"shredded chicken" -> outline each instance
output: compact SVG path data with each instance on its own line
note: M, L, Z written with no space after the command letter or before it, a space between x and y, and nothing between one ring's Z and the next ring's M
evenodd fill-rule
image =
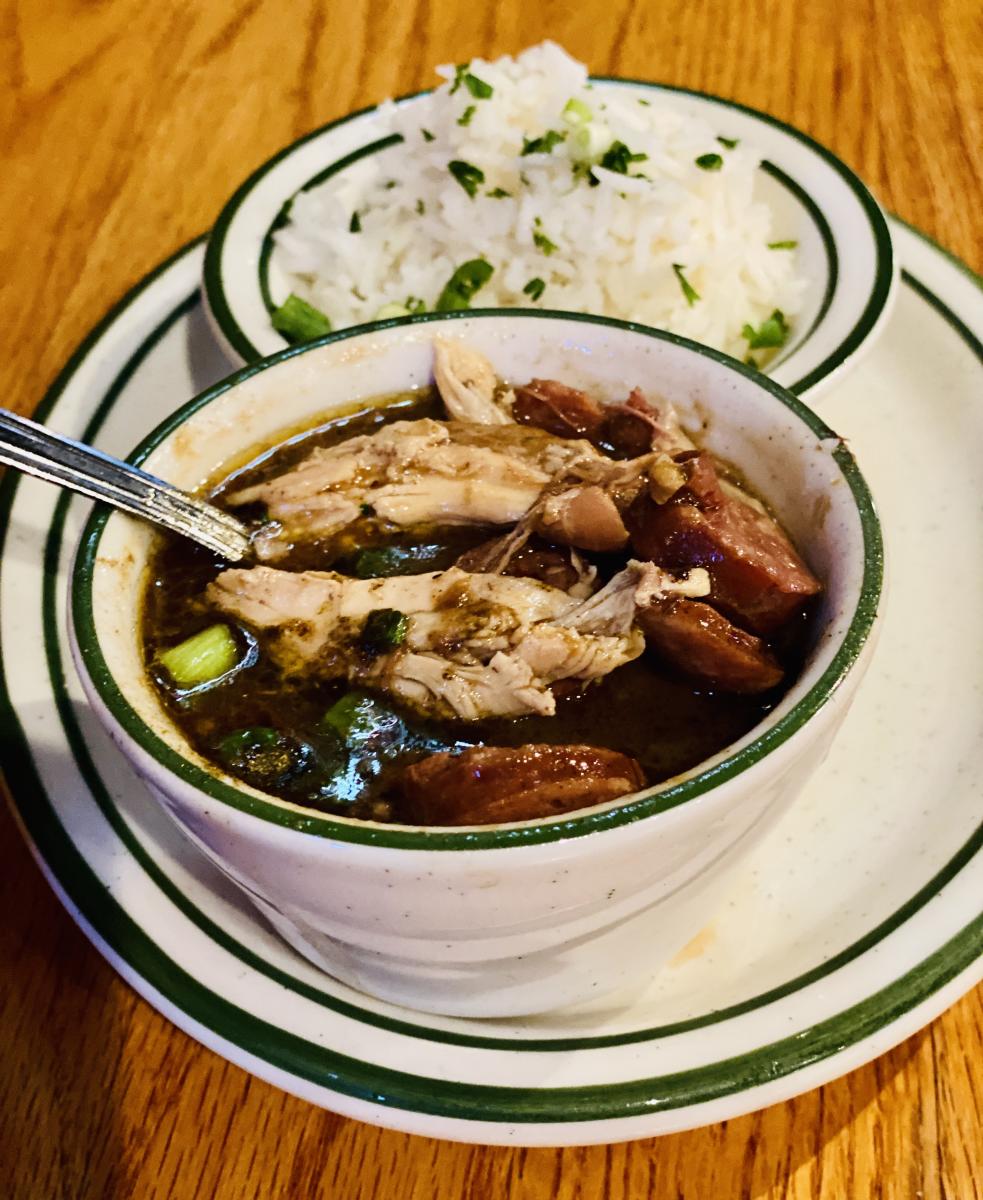
M652 564L632 562L595 595L581 602L560 590L529 578L467 573L456 568L443 572L362 581L328 572L286 572L266 567L226 570L207 588L207 601L268 636L269 652L287 674L301 671L371 683L428 715L462 719L556 712L551 685L563 679L588 684L641 654L645 639L634 621L638 607L665 595L703 595L708 588L704 572L693 572L688 580L676 580ZM409 617L405 641L391 652L371 659L360 650L359 638L366 616L377 609L395 609Z
M495 425L510 423L510 402L501 403L496 401L497 379L493 368L486 358L472 348L457 340L435 338L434 380L449 414L454 419L479 424Z

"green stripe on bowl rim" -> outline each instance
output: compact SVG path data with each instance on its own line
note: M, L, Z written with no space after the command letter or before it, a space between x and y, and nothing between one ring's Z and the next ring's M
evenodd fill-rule
M71 608L79 649L88 672L102 700L118 722L145 752L183 781L244 812L300 832L359 844L422 850L476 850L545 843L611 829L677 807L744 771L782 744L825 704L856 660L868 636L877 609L883 574L883 543L873 500L851 453L841 442L832 453L847 482L858 510L864 545L863 578L857 604L838 650L819 680L782 718L734 754L677 783L650 789L622 806L542 822L467 831L438 831L328 817L226 783L180 755L152 731L123 697L105 661L96 633L91 594L93 570L100 540L112 510L97 505L83 530L76 566ZM263 370L311 350L395 326L435 324L463 319L548 319L605 326L682 346L754 382L780 401L821 440L837 440L837 435L796 397L756 371L719 352L673 334L613 319L543 310L477 309L445 314L429 313L342 330L294 347L243 368L186 403L143 440L127 461L139 464L186 419L235 386Z
M809 390L839 368L873 330L888 304L895 277L894 252L885 214L859 177L824 145L791 125L763 111L710 92L624 77L591 75L594 82L686 95L720 104L771 125L813 150L840 176L857 199L871 227L875 244L876 262L874 285L860 318L839 345L811 371L787 387L796 395ZM222 272L222 259L229 230L239 208L264 177L295 150L329 131L377 110L374 104L324 124L284 147L250 174L223 207L208 238L203 269L203 286L211 313L228 344L249 364L262 356L236 320L225 291ZM796 349L800 349L815 330L829 306L838 273L838 259L828 222L804 189L772 163L761 165L796 195L820 230L830 267L820 313ZM272 311L267 271L273 247L273 235L284 221L292 196L283 205L263 238L258 264L258 285L266 310ZM362 157L402 139L400 135L392 135L367 144L320 171L294 193L307 190ZM431 88L397 97L396 104L431 94Z

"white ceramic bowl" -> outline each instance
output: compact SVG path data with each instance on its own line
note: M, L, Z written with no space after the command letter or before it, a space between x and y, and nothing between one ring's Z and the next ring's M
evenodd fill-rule
M755 192L773 207L779 237L798 240L801 271L810 281L791 340L768 366L770 377L798 394L817 395L857 361L883 328L895 295L897 280L891 237L884 214L860 179L825 147L794 128L762 112L704 93L633 80L594 77L595 89L633 89L653 103L704 119L724 135L741 139L763 154ZM299 139L260 166L240 187L222 209L210 235L203 272L203 291L215 334L234 361L250 362L283 349L288 343L271 327L270 313L291 291L279 264L272 236L291 198L371 154L383 154L396 141L374 107L335 121ZM429 94L424 92L396 102L413 106Z
M636 384L670 399L707 448L740 466L755 489L772 504L826 586L812 649L801 676L768 718L738 742L692 771L628 799L547 821L471 829L435 830L326 817L260 793L221 773L195 753L165 713L144 669L138 616L152 532L141 523L97 507L83 532L75 568L71 604L73 649L88 697L106 729L176 822L247 895L291 944L334 976L375 995L421 1009L470 1016L510 1015L549 1010L651 974L703 926L724 894L736 867L786 807L826 751L862 673L876 620L881 584L881 539L870 495L849 451L821 421L790 394L735 361L666 334L594 318L464 313L336 334L249 367L190 402L150 436L131 458L180 486L194 488L244 449L355 400L428 384L434 333L460 337L486 353L505 378L559 377L614 400Z

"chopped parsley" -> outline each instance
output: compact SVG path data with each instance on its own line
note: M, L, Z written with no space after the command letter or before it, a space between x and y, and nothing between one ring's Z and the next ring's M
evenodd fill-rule
M792 250L798 247L798 240L782 240L768 243L766 248L774 250Z
M627 145L619 140L615 140L602 156L599 165L603 168L617 173L628 174L628 166L634 162L646 161L648 157L645 153L632 153Z
M465 161L459 160L453 160L448 163L448 169L459 184L472 198L476 195L479 185L484 183L485 179L484 172L479 168Z
M555 146L566 140L567 133L549 129L544 135L531 139L523 137L523 145L520 156L540 153L547 154L551 153Z
M469 72L470 62L456 66L455 75L450 91L451 95L455 94L463 84L472 96L477 99L489 99L493 94L493 87Z
M761 325L758 329L754 329L750 324L744 324L741 335L747 340L749 350L778 348L784 345L790 332L790 328L782 312L776 309Z
M691 306L701 299L700 295L684 276L684 265L673 263L672 267L688 305Z
M320 337L332 330L328 316L292 292L283 304L278 307L271 315L271 322L275 330L291 343L307 341Z
M534 244L548 257L559 247L550 240L542 230L540 217L536 217L534 221L534 228L532 236Z
M538 301L544 293L546 285L541 278L537 277L528 281L522 290L524 294L529 296L534 301Z
M351 217L349 225L349 232L354 233L361 232L361 222L359 213L356 210Z
M718 136L716 140L727 149L733 149L737 147L739 143L739 139L734 139L721 136Z
M592 171L592 164L588 161L578 161L573 163L572 170L574 180L585 179L591 187L595 187L599 185L599 181Z
M435 140L435 136L428 130L422 127L420 131L425 142L432 142Z
M464 263L455 270L442 291L435 306L437 312L455 311L469 308L471 300L475 293L483 287L491 277L494 269L486 260L479 258Z
M487 192L486 195L491 198L511 198L511 193L500 187L495 187L495 188Z
M467 106L467 107L457 121L457 125L464 127L468 126L477 110L476 105L472 105Z
M375 515L375 510L372 504L363 501L359 506L359 512L362 517L370 517Z
M721 155L716 153L708 153L699 156L694 160L696 165L700 168L707 171L717 171L721 169L723 165L723 159Z

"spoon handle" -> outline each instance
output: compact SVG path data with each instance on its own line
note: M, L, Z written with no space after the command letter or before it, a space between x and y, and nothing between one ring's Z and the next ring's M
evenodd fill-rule
M51 431L41 425L0 408L0 463L117 507L188 537L230 561L238 561L247 556L250 544L249 533L243 524L217 507L200 500L164 481L95 449Z

